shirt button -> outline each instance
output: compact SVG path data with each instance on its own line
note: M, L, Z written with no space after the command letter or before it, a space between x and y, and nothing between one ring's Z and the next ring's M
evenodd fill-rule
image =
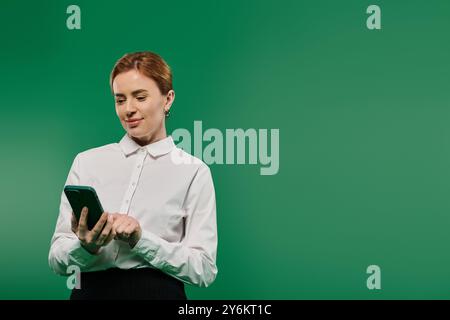
M130 202L128 201L130 200L126 200L126 203Z
M140 168L142 166L140 164L136 167Z
M133 181L132 186L135 186L136 183L134 182Z

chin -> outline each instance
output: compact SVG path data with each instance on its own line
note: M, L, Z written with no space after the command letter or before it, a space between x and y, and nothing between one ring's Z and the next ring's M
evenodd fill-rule
M128 134L132 137L137 138L141 138L142 136L141 134L132 130L128 130Z
M146 131L145 133L142 129L138 128L140 129L130 129L127 131L129 135L135 138L140 139L146 138L149 134L151 132Z

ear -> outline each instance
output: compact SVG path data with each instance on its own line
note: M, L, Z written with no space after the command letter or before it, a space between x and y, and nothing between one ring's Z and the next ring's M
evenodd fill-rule
M166 95L165 103L164 107L164 111L165 110L169 111L175 99L175 94L174 90L169 90L167 94Z

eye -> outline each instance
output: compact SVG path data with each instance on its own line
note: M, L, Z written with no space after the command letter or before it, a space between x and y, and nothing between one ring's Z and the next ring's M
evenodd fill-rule
M122 104L125 100L121 99L122 100L116 100L117 105L118 104Z
M146 97L144 96L140 97L138 97L136 98L140 101L145 101Z

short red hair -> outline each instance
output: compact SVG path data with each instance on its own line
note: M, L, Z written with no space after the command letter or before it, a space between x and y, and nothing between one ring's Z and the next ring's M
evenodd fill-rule
M154 80L162 94L166 94L173 89L172 84L172 73L168 64L158 54L148 51L143 51L141 52L127 53L118 60L114 66L110 76L110 86L113 93L113 82L115 77L119 74L133 69L138 71L142 74Z

